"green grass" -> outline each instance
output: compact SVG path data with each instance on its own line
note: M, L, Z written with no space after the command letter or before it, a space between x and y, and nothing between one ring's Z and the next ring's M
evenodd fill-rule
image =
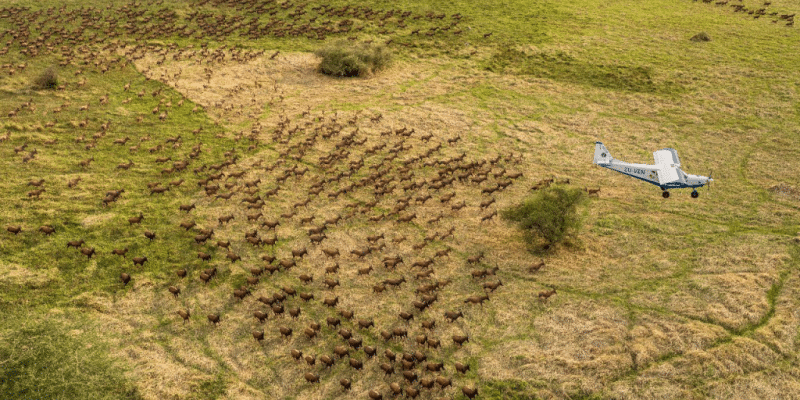
M203 381L200 385L198 385L195 392L191 398L194 399L211 400L220 398L225 392L227 385L224 376L218 375L215 379Z
M506 46L493 55L485 64L484 68L490 71L498 73L516 73L570 83L579 84L584 84L607 89L640 92L675 91L659 88L654 81L654 73L650 67L637 66L596 64L576 58L560 51L553 54L539 53L530 55Z
M67 322L34 314L33 318L23 320L6 313L2 320L5 327L13 327L0 332L0 390L6 398L21 399L25 398L70 399L78 398L95 399L143 399L135 385L122 375L129 369L122 363L109 357L107 343L93 331L84 331L86 326L75 321ZM18 308L13 314L21 314Z

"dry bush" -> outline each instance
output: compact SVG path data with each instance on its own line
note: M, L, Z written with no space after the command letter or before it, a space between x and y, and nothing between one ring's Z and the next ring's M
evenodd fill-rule
M315 52L316 55L322 58L319 67L320 72L329 75L340 77L360 77L367 76L387 67L391 61L391 53L382 45L376 45L364 43L351 43L347 41L337 41L328 46L320 49Z
M55 89L58 85L58 77L54 67L50 67L45 70L38 76L34 80L33 84L34 88L39 89Z

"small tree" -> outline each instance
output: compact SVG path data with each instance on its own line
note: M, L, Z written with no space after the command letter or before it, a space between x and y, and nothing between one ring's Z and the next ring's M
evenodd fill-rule
M38 76L34 80L33 84L35 89L55 89L58 84L58 79L56 71L53 67L50 67L45 70Z
M560 186L552 186L539 191L533 196L525 200L520 204L505 210L501 214L504 219L515 222L524 232L526 242L532 247L547 251L552 245L559 243L576 234L580 226L580 217L577 211L577 206L586 199L584 191L576 188L568 188Z

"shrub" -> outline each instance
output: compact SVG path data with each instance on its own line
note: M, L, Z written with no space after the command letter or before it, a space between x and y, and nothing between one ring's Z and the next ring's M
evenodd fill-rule
M315 54L322 58L319 68L320 72L329 75L341 77L361 77L370 75L388 66L391 60L391 53L382 45L375 45L364 43L354 43L345 40L338 41L316 51Z
M584 191L576 188L568 188L560 186L551 186L538 192L518 205L502 211L502 217L507 220L515 222L523 230L526 241L531 247L546 250L553 245L561 242L577 233L580 226L580 217L577 211L577 206L586 198Z
M696 42L704 42L711 41L711 39L709 35L705 32L701 32L697 34L690 38L691 41Z
M57 74L54 68L49 67L40 74L34 81L34 87L37 89L55 89L58 84L58 79Z

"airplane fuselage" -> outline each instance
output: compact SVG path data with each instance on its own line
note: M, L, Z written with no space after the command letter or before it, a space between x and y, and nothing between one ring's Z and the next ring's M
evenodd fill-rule
M704 176L687 174L677 167L675 168L680 180L666 183L659 183L658 175L661 167L656 165L629 163L617 160L614 160L607 164L598 164L598 165L647 182L659 186L663 190L667 189L688 188L695 188L702 187L707 184L709 178Z

